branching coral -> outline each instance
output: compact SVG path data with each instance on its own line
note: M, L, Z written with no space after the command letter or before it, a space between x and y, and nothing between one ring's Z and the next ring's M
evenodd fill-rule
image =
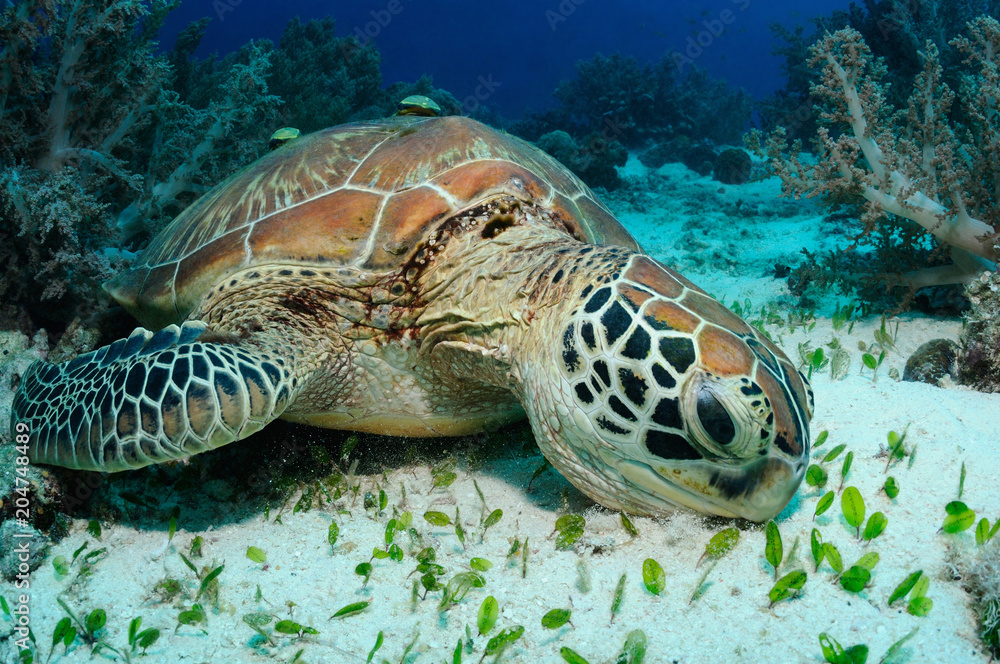
M9 309L9 303L19 302L29 307L30 313L38 318L59 319L52 310L64 312L62 318L85 316L100 308L99 289L101 283L112 275L121 262L99 250L113 243L114 237L106 208L94 195L81 187L79 174L75 168L67 167L55 173L23 167L0 170L0 216L7 222L0 226L0 277L0 297L5 303L3 315L9 327L20 313ZM44 302L46 315L37 309Z
M897 110L886 102L884 83L886 69L881 60L873 58L859 32L849 28L827 35L812 48L810 64L821 69L821 82L813 87L813 94L823 102L819 135L820 160L813 166L799 158L800 144L792 144L790 156L783 129L769 135L765 149L774 172L781 178L785 193L796 197L821 195L842 201L861 196L866 202L862 222L869 233L890 213L914 221L951 249L955 264L910 276L912 286L951 282L997 263L996 234L993 224L1000 202L1000 174L996 160L1000 146L1000 121L996 117L996 100L1000 98L1000 23L986 16L969 24L969 35L950 42L965 55L966 72L961 89L963 123L948 120L955 94L943 80L938 50L932 42L925 43L923 71L917 76L907 109ZM977 264L969 255L983 260Z
M167 69L155 56L153 36L172 5L162 0L148 3L119 0L77 2L27 2L5 10L2 23L3 50L0 54L0 78L7 82L0 107L0 144L5 164L0 170L0 231L4 237L3 251L11 253L11 260L5 262L3 291L39 313L46 302L45 318L59 318L95 308L97 282L108 275L109 263L102 251L112 240L111 201L134 195L142 179L131 165L136 153L133 138L144 127L146 109L152 109L161 91Z
M973 607L979 619L980 636L994 658L1000 657L1000 539L994 538L985 544L974 548L958 545L953 545L950 552L951 556L950 565L955 573L971 596Z
M24 123L25 109L10 108L8 101L15 81L26 91L40 92L42 85L39 70L33 65L30 56L43 36L49 30L55 15L54 0L25 0L3 10L0 14L0 95L0 116L5 118L4 125L15 130ZM0 151L4 148L4 142L0 140Z
M382 101L380 55L371 44L362 46L355 37L335 37L335 23L331 17L302 23L297 17L288 23L274 54L272 71L268 79L271 92L281 97L284 102L279 111L283 124L308 132L356 119L382 115Z
M179 92L164 90L161 103L154 113L151 151L140 196L121 211L117 224L128 236L144 229L152 231L238 167L250 161L260 153L268 131L260 126L274 116L281 101L277 96L269 94L266 78L269 72L271 54L265 46L252 43L220 62L201 67L200 88L211 90L204 109L185 104Z
M111 273L108 248L122 244L119 230L139 243L202 192L260 153L272 128L267 123L281 100L267 92L270 46L251 44L225 59L196 61L189 57L199 42L203 22L185 32L170 58L157 54L156 36L168 12L177 4L169 0L77 0L65 2L34 0L5 9L0 27L0 88L0 153L4 158L0 173L0 232L4 239L4 293L31 311L36 319L61 321L98 308L99 282ZM21 318L21 313L7 310L5 318Z
M786 81L784 87L762 102L757 108L760 125L768 131L784 125L790 138L807 139L816 134L816 118L809 92L813 77L807 63L809 46L825 33L850 28L857 30L871 49L872 55L883 60L887 68L884 90L887 100L897 108L906 107L916 76L925 68L921 52L929 39L940 48L940 61L944 71L944 80L954 89L958 90L962 56L948 41L949 36L964 32L967 23L982 15L1000 16L1000 2L996 0L863 0L850 3L849 8L811 19L817 29L809 33L801 24L792 30L776 23L771 26L774 44L772 53L784 59L783 70Z

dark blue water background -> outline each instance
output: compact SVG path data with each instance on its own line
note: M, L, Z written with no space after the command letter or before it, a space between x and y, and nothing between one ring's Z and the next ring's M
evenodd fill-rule
M752 0L684 0L667 2L648 0L516 0L508 2L475 2L452 0L355 0L340 2L325 0L185 0L168 20L160 44L168 49L181 29L192 21L207 16L212 17L198 55L226 54L252 39L278 39L287 21L296 15L304 20L330 15L337 20L337 35L354 34L373 41L382 55L384 83L415 80L423 74L433 75L435 85L451 92L469 108L469 97L477 95L504 115L515 119L528 110L542 110L552 104L551 93L560 79L573 77L575 61L617 52L653 63L669 52L683 56L682 67L692 62L760 98L782 86L781 59L771 54L773 38L768 26L776 21L788 27L848 6L848 0L814 0L806 8L799 2Z

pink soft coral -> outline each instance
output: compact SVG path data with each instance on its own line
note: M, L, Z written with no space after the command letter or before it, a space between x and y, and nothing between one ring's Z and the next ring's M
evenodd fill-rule
M811 48L810 65L821 69L821 82L813 86L812 94L823 103L818 141L821 152L818 164L808 165L798 157L800 145L793 144L790 156L783 129L769 135L765 149L774 172L782 179L784 193L797 197L821 195L844 201L860 195L867 203L862 220L869 231L887 212L914 221L951 248L954 265L909 275L913 286L957 281L986 266L994 267L1000 257L995 226L1000 203L1000 122L997 118L997 101L1000 97L1000 24L992 17L982 17L969 24L969 35L950 42L966 56L964 63L968 68L961 91L963 125L948 119L956 95L944 82L937 48L929 40L925 45L923 72L917 76L907 110L897 110L887 105L884 93L885 66L874 57L858 32L849 28L827 35Z

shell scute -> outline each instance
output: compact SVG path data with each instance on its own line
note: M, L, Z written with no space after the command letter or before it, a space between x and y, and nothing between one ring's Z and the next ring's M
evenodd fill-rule
M333 127L288 142L235 174L193 203L154 239L129 270L105 284L108 292L143 323L154 328L185 319L210 288L238 270L258 265L282 263L321 268L355 266L367 269L391 269L401 266L438 221L491 196L505 194L551 208L572 235L581 241L623 246L640 252L637 243L570 171L535 146L465 117L407 117Z
M320 265L329 263L342 264L353 262L363 250L371 229L371 220L377 215L385 197L370 192L348 189L342 189L278 212L255 223L249 233L248 244L254 263L287 262Z
M409 251L414 240L423 236L428 223L441 218L455 210L437 191L429 187L421 186L395 194L387 200L381 216L382 222L378 225L372 252L363 265L368 270L383 270L398 266L401 262L401 257Z
M466 207L488 196L498 194L508 194L524 199L543 201L550 197L551 187L536 174L513 162L497 160L487 160L468 163L449 170L435 178L431 181L453 197L459 207Z
M237 229L210 241L176 264L176 270L173 280L173 292L177 294L173 307L178 311L190 311L197 303L198 298L211 287L218 279L217 275L228 274L247 264L247 255L244 247L245 243L246 231L242 229Z

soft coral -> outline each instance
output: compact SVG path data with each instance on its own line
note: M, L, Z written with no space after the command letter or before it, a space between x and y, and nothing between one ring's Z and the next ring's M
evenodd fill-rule
M884 84L885 66L872 55L859 32L848 28L826 35L812 47L810 64L821 69L821 82L813 86L813 95L823 102L818 140L821 152L818 164L808 165L797 156L800 145L794 144L790 156L782 129L769 136L766 147L774 172L781 178L785 193L796 196L824 195L841 201L859 195L867 202L862 220L870 231L887 212L914 221L951 248L956 265L911 275L911 283L916 286L965 278L985 261L992 267L998 262L997 235L993 225L1000 202L1000 179L995 160L1000 146L1000 126L995 118L995 100L1000 98L1000 80L996 74L1000 59L1000 23L984 16L969 24L970 36L951 41L966 57L967 72L961 92L963 124L950 119L955 94L943 80L937 47L929 41L925 45L923 70L917 77L907 110L896 110L886 103ZM969 253L983 261L969 260Z

